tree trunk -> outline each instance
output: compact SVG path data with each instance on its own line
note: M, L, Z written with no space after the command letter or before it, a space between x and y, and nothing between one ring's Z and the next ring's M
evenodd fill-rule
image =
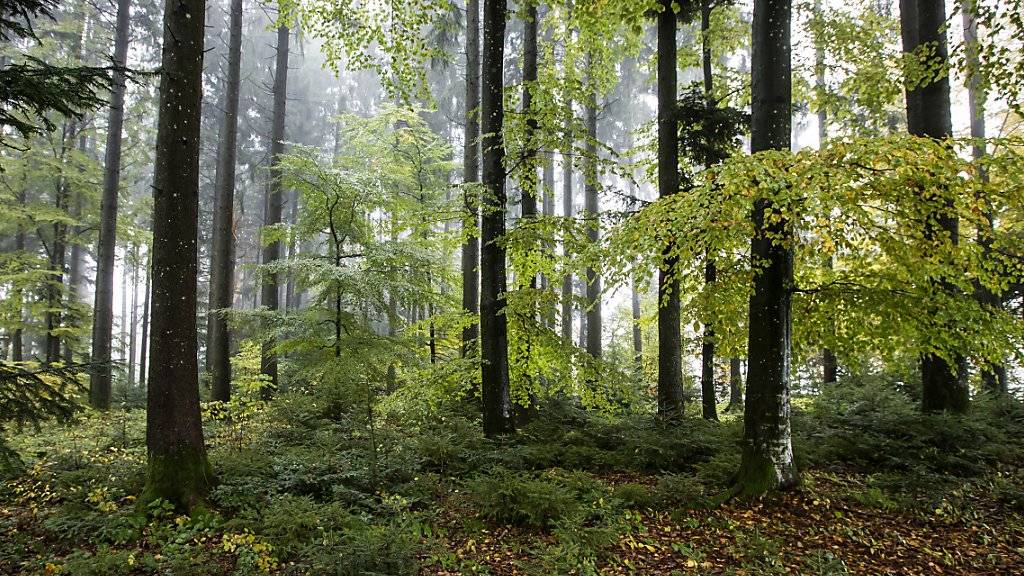
M514 432L509 386L507 319L505 314L506 268L506 250L500 243L504 236L506 203L503 137L503 77L506 0L484 0L481 109L483 140L482 178L484 194L481 234L481 263L480 336L482 364L483 420L485 434L489 437Z
M93 407L105 410L110 407L112 370L111 360L113 317L113 292L116 245L116 231L121 158L122 132L124 116L125 76L123 68L126 63L129 38L131 0L118 0L115 33L113 86L109 111L104 166L104 174L97 254L93 326L92 333L92 360L95 364L90 377L90 403Z
M13 362L24 362L24 334L22 326L24 319L24 310L23 291L19 288L12 290L12 299L17 305L18 325L12 335L12 353L11 358ZM25 252L26 245L26 232L22 225L19 223L15 237L15 250L19 255ZM25 194L23 190L18 193L19 205L24 206L25 202Z
M564 218L569 219L574 217L573 188L572 138L571 129L567 127L562 153L562 209ZM561 294L561 331L562 339L568 344L572 343L573 296L573 287L574 281L572 273L568 273L563 278ZM563 255L568 262L568 244L563 242ZM571 113L571 104L568 109Z
M597 149L597 95L594 91L590 96L594 99L588 103L586 111L587 143L586 175L584 197L588 239L591 244L597 244L600 239L600 214L598 190ZM594 358L600 358L602 354L602 327L601 278L595 266L589 266L586 271L587 281L586 287L587 309L586 351Z
M463 329L461 354L465 357L472 354L477 347L479 332L477 316L480 311L479 279L480 241L478 237L478 207L480 203L479 189L476 185L479 179L480 149L479 145L480 129L479 123L480 103L480 77L479 0L467 0L465 128L464 157L464 185L463 196L465 212L463 225L466 236L461 252L462 284L462 310L475 319Z
M922 409L926 412L938 412L942 411L965 412L969 404L969 391L966 380L966 360L957 354L952 364L935 353L927 353L921 358L922 398ZM928 83L915 89L916 98L907 98L908 118L914 117L918 125L910 131L912 135L942 140L952 136L949 75L947 71ZM916 0L916 19L917 25L917 44L931 47L937 64L945 65L948 61L948 54L945 30L945 0ZM948 235L954 245L958 242L959 224L952 205L946 204L929 215L924 224L926 241L940 241L940 237ZM943 278L932 278L934 289L950 291L955 289ZM949 330L953 327L942 327ZM919 106L918 111L912 109Z
M768 221L765 217L773 208L770 199L756 199L752 215L754 233L751 243L751 263L760 270L755 274L749 308L748 366L741 466L737 478L736 492L745 495L758 495L770 490L791 487L799 481L792 456L789 386L791 317L792 251L783 244L791 236L790 225L783 219ZM790 29L791 23L791 0L754 0L752 51L752 152L790 149L792 81Z
M64 284L63 285L67 243L67 225L60 220L52 224L52 240L49 246L49 267L51 275L47 280L45 292L46 293L47 307L44 317L46 327L45 342L45 363L49 364L61 361L61 344L62 312L65 305L63 299ZM55 186L54 205L58 214L66 215L68 211L68 182L65 172L68 154L77 132L77 123L64 124L57 179Z
M662 9L657 18L658 172L658 188L660 197L671 196L679 191L677 115L677 54L676 37L677 17L673 10L671 0L661 0ZM675 274L676 258L667 255L659 268L658 287L658 415L666 419L681 416L683 412L681 315L680 306L680 283Z
M736 358L730 358L730 399L726 411L730 411L743 406L743 379L740 359Z
M148 460L146 485L139 503L143 506L157 499L164 499L179 509L190 512L203 507L212 479L212 471L207 461L200 415L196 329L197 289L200 121L205 10L205 0L168 0L165 4L159 111L153 190L153 277L151 353L160 363L151 363L147 399L147 438Z
M706 322L704 326L704 332L702 340L702 366L701 377L702 411L703 418L710 420L718 420L715 378L715 335L713 323ZM711 0L701 0L701 28L703 85L706 104L709 110L714 106L712 55L710 40L710 17L713 6ZM709 251L706 255L704 278L706 287L712 287L717 280L717 270L714 255Z
M213 400L226 402L231 398L230 335L226 315L214 311L231 309L233 303L234 273L234 194L237 147L237 133L240 87L240 68L243 4L242 0L232 0L231 5L227 79L224 109L223 133L220 137L215 178L215 203L209 311L211 315L208 332L207 353L211 375L211 395Z
M147 259L144 271L145 275L144 300L143 304L140 349L139 387L144 389L147 379L148 344L150 299L151 295L151 249L147 248Z
M817 112L819 149L823 148L827 139L828 132L827 127L827 112L822 104L825 93L825 71L824 52L821 46L817 46L815 54L815 69L816 81L815 88L818 100L818 108ZM822 348L823 384L831 384L837 382L838 363L835 355L829 348ZM814 7L814 14L820 14L821 6L820 0L816 0ZM829 258L828 265L831 270L832 259Z
M986 136L985 109L987 95L979 77L980 64L979 60L978 27L975 14L975 0L965 0L962 9L962 18L967 61L967 82L971 135L974 140L972 155L975 161L979 163L987 154L985 140ZM1004 394L1008 392L1007 370L1005 365L999 363L981 369L981 377L983 388L990 392ZM987 260L992 250L995 221L990 207L986 207L984 215L988 229L978 231L977 243L982 247ZM1001 308L1000 298L990 289L978 283L975 292L975 296L981 304L994 311ZM979 165L978 176L984 182L988 183L988 174L984 167Z
M74 240L71 245L69 269L68 294L68 302L76 307L80 300L82 291L83 252L80 237L84 232L82 225L75 225L72 231ZM81 220L83 207L83 195L81 190L76 190L70 216L75 220ZM69 365L74 364L74 348L72 338L66 338L64 344L64 364ZM83 130L78 136L78 148L83 157L88 153L88 139ZM69 306L69 316L66 323L76 329L80 321L78 312ZM81 166L80 171L85 169Z
M286 105L290 33L288 26L279 26L277 32L277 41L275 74L273 88L273 104L270 152L270 183L268 189L264 219L264 227L276 226L282 222L282 188L280 168L280 158L284 153ZM262 278L260 304L272 312L277 312L279 308L278 288L279 282L279 274L275 272L265 272ZM261 365L261 373L270 377L270 386L266 393L276 389L278 385L278 366L274 340L271 336L264 342ZM265 246L262 251L262 266L273 265L281 256L281 241L274 241Z
M128 386L132 387L136 384L135 369L137 322L138 318L137 313L137 290L139 275L139 245L133 246L132 259L133 272L131 286L131 302L129 336L129 350L127 366L128 370Z

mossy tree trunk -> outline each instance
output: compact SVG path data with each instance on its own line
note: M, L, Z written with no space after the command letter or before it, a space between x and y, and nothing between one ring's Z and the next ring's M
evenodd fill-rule
M179 509L190 512L202 507L212 480L211 470L207 461L200 413L196 329L197 293L197 253L200 129L205 10L205 0L167 0L165 7L158 124L153 190L153 273L151 361L148 381L146 438L148 453L147 478L140 504L144 505L157 499L167 500Z
M783 218L769 220L765 217L773 208L771 199L761 198L755 201L752 214L754 234L751 241L751 261L757 270L749 306L748 349L748 366L741 464L734 492L747 497L796 485L798 478L793 458L791 438L789 380L790 365L792 253L786 242L791 235L790 224ZM754 153L771 149L786 150L790 149L792 84L790 28L792 11L791 0L754 0L752 50L752 124L751 149Z

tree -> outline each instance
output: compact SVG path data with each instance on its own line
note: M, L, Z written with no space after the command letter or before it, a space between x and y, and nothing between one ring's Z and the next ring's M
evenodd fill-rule
M231 9L223 125L217 157L213 242L211 257L210 310L207 349L212 376L211 389L213 399L227 402L231 397L230 335L224 311L232 307L234 278L234 197L240 87L240 72L243 4L242 0L232 0Z
M714 325L708 321L704 327L702 342L702 362L701 379L702 413L703 419L718 420L715 384L715 338ZM713 81L712 54L710 38L711 22L711 14L714 7L712 0L701 0L701 44L704 100L710 116L715 105L713 90L714 86ZM717 275L716 263L712 254L708 253L705 260L704 279L706 285L716 283Z
M598 191L599 186L597 164L597 131L598 127L597 110L597 93L595 89L586 103L585 122L587 132L586 149L586 172L584 184L584 217L587 222L587 236L590 244L598 244L600 236L600 215ZM586 276L586 350L593 357L600 358L602 354L602 330L601 279L597 268L592 264L587 267Z
M270 141L270 179L265 204L264 229L279 225L282 220L282 188L279 165L281 156L284 152L285 123L287 100L287 86L290 32L288 26L282 25L277 28L277 40L275 73L273 87L273 105ZM262 277L260 304L275 314L279 308L278 296L279 274L271 269ZM272 336L264 344L262 367L262 373L270 377L272 385L266 390L267 394L278 386L278 367L275 346L275 340ZM273 238L263 248L261 261L264 266L271 265L280 258L281 242L279 238Z
M144 505L157 499L164 499L184 511L193 511L203 506L213 476L207 460L199 407L198 350L195 328L196 311L200 112L201 108L205 10L205 0L167 0L165 7L159 109L153 191L153 213L151 355L160 361L150 364L148 380L146 442L148 454L146 484L140 503Z
M482 143L483 155L482 169L483 203L481 234L481 267L480 334L482 367L483 423L485 435L492 436L515 432L509 387L508 344L507 318L505 314L506 293L506 253L501 241L505 234L505 212L506 204L504 154L502 131L504 116L503 93L503 68L506 8L506 0L484 0L481 109L483 139Z
M905 38L904 51L916 52L923 45L933 57L927 65L932 75L919 80L908 94L907 105L908 123L911 135L942 140L952 137L949 75L945 67L948 62L948 52L945 31L945 2L941 0L918 0L912 8L909 2L901 2L901 11L906 4L908 11L906 18L901 13L901 25L911 29ZM966 380L966 361L961 355L943 356L934 351L923 354L920 367L922 383L922 409L927 412L948 410L956 412L966 412L969 401L969 391ZM924 219L925 239L939 245L949 241L955 246L959 239L959 223L950 199L941 198L936 201L932 192L925 185L919 190L925 200L938 204ZM937 277L930 280L937 290L954 290L947 280Z
M480 298L479 289L479 268L480 248L477 228L479 219L478 208L480 201L479 188L475 185L479 180L480 146L479 140L480 88L480 77L479 0L467 0L466 35L466 80L463 178L464 182L463 199L466 212L463 223L465 238L461 251L462 281L462 310L474 317L473 321L463 329L461 354L465 356L470 353L478 337L478 319Z
M111 359L113 319L113 293L117 227L118 195L120 183L122 136L124 112L126 80L123 68L126 62L129 39L130 15L130 0L118 0L117 23L115 29L114 64L123 69L115 69L109 110L104 163L103 189L101 201L99 235L97 251L92 337L92 360L96 364L90 376L90 403L93 407L106 410L110 406L112 374Z
M972 145L972 158L979 164L977 177L987 181L988 175L984 166L980 165L986 155L986 126L985 115L986 93L980 72L978 25L975 14L977 0L967 0L962 7L962 17L967 69L967 81L971 136L974 141ZM997 393L1005 393L1009 390L1006 365L996 364L982 368L981 377L985 389ZM975 296L981 304L993 309L999 309L1001 305L999 296L990 288L979 282L975 289ZM984 249L987 257L991 257L993 234L982 228L978 233L977 241ZM984 215L987 229L995 227L995 220L991 207L987 206ZM986 200L981 198L982 204Z
M661 0L661 9L657 17L657 92L658 102L657 125L657 165L659 197L667 197L676 194L679 189L677 121L676 105L677 91L677 75L676 16L672 0ZM683 404L681 355L682 351L680 303L680 284L674 269L678 262L670 256L663 260L659 269L658 284L658 414L664 417L673 417L682 414Z
M798 480L791 443L789 389L792 273L791 224L774 208L772 198L755 198L752 214L751 264L755 272L749 307L748 345L748 365L741 465L737 476L735 492L742 495L754 495L795 485ZM770 150L790 150L792 79L790 29L792 8L790 0L754 0L752 43L752 84L751 149L753 153Z

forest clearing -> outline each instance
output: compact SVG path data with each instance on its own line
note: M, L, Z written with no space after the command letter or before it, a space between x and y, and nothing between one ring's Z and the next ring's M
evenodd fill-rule
M1024 0L174 0L0 0L0 575L91 575L997 575L1024 574Z

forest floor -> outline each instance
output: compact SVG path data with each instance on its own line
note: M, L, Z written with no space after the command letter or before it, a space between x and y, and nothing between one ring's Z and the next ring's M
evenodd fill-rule
M398 575L722 574L735 575L981 575L1024 574L1024 405L1017 401L979 401L969 416L921 416L908 398L865 385L794 402L794 448L803 479L799 488L757 500L718 501L738 464L739 418L727 414L720 423L689 417L678 423L659 423L645 413L608 417L556 401L511 439L484 440L471 409L431 411L416 407L381 413L370 430L364 411L328 394L288 394L226 422L206 415L207 442L218 483L209 496L213 514L188 518L160 501L141 512L134 501L144 482L144 413L141 409L86 415L73 425L55 424L7 438L23 463L0 476L0 574L50 575L167 574L187 576L279 574Z
M631 530L622 534L594 565L596 573L612 575L641 574L661 575L690 574L923 575L969 575L1024 574L1024 523L1019 513L976 495L969 514L963 514L949 505L921 512L903 511L866 486L864 477L807 470L801 488L758 502L732 502L709 509L687 511L682 517L664 511L646 510L637 514ZM461 530L456 509L444 525L451 526L453 535L443 543L465 565L487 567L480 572L505 576L536 574L537 552L550 544L551 535L501 526L469 531ZM464 570L446 570L436 561L420 573L442 576L465 574ZM656 477L633 477L630 482L654 484Z

